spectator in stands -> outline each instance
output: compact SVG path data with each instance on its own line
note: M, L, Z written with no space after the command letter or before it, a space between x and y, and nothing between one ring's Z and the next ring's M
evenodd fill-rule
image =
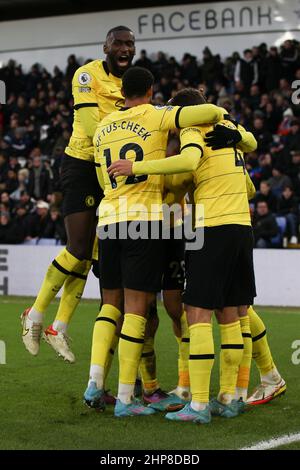
M17 175L18 185L16 189L10 194L11 199L14 200L20 200L21 193L26 190L28 189L29 170L26 168L24 168L19 170Z
M260 178L263 180L268 180L272 175L272 158L269 152L265 154L261 154L258 159L259 166L261 170L260 173Z
M142 49L140 53L140 58L136 61L134 65L142 67L147 69L151 71L152 73L153 69L153 62L147 57L147 53L145 49Z
M30 218L28 221L28 234L26 238L28 240L35 238L48 238L47 236L49 228L49 224L51 223L51 220L49 212L49 204L43 200L39 200L37 203L35 212L31 214Z
M271 239L277 235L278 231L278 226L274 217L269 210L268 204L264 201L257 202L256 210L254 214L253 223L253 227L255 243L255 248L271 248Z
M24 234L22 226L20 226L17 219L12 220L10 216L9 212L0 212L0 244L18 244L24 242Z
M285 140L285 143L288 148L289 151L300 150L300 121L297 119L293 119L290 123L290 131Z
M50 220L47 226L44 231L44 237L47 238L51 238L56 239L56 240L61 242L61 244L66 244L67 240L64 224L63 218L60 212L57 207L53 206L50 210Z
M273 140L272 135L267 129L265 124L265 120L261 114L257 114L253 122L253 127L252 131L257 141L258 145L258 151L261 153L267 153Z
M221 80L222 76L222 71L223 67L220 61L220 56L214 56L209 48L205 47L203 51L203 63L200 68L200 72L202 80L206 85L210 89L214 83Z
M285 40L281 47L280 55L282 67L282 76L288 80L288 81L292 81L293 75L297 67L299 57L299 53L295 43L291 40Z
M265 107L264 112L263 110L264 113L266 128L271 134L276 134L278 129L278 127L282 119L282 113L279 109L275 107L273 102L268 102Z
M258 83L259 81L258 66L257 62L253 57L253 53L251 49L246 49L243 53L243 60L241 57L238 61L235 68L234 77L236 84L242 82L245 92L248 94L251 86Z
M26 209L27 213L31 213L34 209L36 204L34 199L30 197L28 191L22 191L21 190L19 203L23 205Z
M7 173L6 183L5 184L5 188L8 193L12 193L13 192L17 189L18 185L17 174L14 170L10 169L9 169Z
M199 72L196 57L188 53L185 53L183 57L182 62L182 66L181 75L182 79L187 81L190 85L195 86L197 85L197 81L199 80Z
M72 80L74 74L79 67L80 65L77 61L76 56L73 54L71 54L68 58L67 60L68 64L66 70L66 76L68 80Z
M8 192L6 191L5 191L1 193L0 202L6 206L8 209L10 214L12 212L14 205L13 201L11 200Z
M282 66L280 56L279 56L277 47L273 46L274 47L270 47L269 53L267 55L263 60L261 66L261 78L265 85L266 90L269 92L273 90L278 88L280 78L282 77Z
M8 166L7 159L4 153L0 153L0 192L4 190L5 190L6 185L5 184L6 179L8 170Z
M40 156L34 156L32 163L32 168L30 168L28 186L29 194L36 199L48 200L49 197L52 191L51 184L50 174L43 163Z
M163 52L159 51L157 54L157 60L154 62L153 67L153 71L155 75L156 79L158 79L159 80L164 74L168 67L168 62L166 58L166 56Z
M291 179L293 187L296 195L299 199L300 195L300 148L299 150L295 150L291 152L290 153L291 161L289 164L287 172L288 175Z
M281 136L286 136L290 133L291 129L291 124L294 119L294 116L293 111L291 108L287 108L283 113L283 118L279 125L278 129L277 134ZM281 99L277 100L277 109L284 104L280 104ZM283 99L282 95L279 96ZM278 104L279 101L279 106Z
M252 84L250 88L249 98L249 102L252 109L255 110L259 108L261 100L261 93L258 84Z
M286 186L283 190L282 194L278 201L277 215L285 217L287 222L287 235L289 239L290 244L298 244L298 225L299 221L298 212L298 203L297 199L294 194L292 186Z
M271 190L271 189L270 185L268 181L261 181L260 186L260 190L258 191L254 200L255 205L256 207L259 202L266 202L270 211L273 213L276 213L278 205L278 200Z
M18 127L4 137L4 139L7 143L11 154L17 157L23 156L27 154L27 153L30 148L31 143L29 138L26 134L25 128L20 128Z
M272 176L268 181L270 187L274 194L279 195L282 193L284 187L287 186L291 186L291 181L289 177L283 173L283 168L279 165L275 165L272 170Z

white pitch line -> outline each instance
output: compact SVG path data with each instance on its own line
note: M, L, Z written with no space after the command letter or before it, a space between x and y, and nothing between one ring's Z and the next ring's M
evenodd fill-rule
M248 447L244 447L239 450L266 450L278 447L284 445L290 444L294 442L299 442L300 440L300 433L296 433L294 434L288 434L271 439L267 441L263 441L259 442L256 444Z

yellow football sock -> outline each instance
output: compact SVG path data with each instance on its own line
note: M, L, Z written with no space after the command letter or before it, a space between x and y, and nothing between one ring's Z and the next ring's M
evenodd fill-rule
M119 340L119 336L115 335L114 336L112 340L111 345L105 366L105 373L104 382L105 382L109 372L111 368L112 363L114 356L115 351L118 345Z
M214 345L212 331L212 325L209 323L197 323L189 327L190 337L189 373L192 397L192 401L194 402L209 403L210 376L214 361Z
M266 333L266 329L264 323L258 315L254 310L252 306L250 306L247 311L250 321L250 327L252 338L253 347L252 356L255 361L258 368L261 376L265 375L272 371L275 367L275 366L268 343Z
M189 354L190 346L189 329L186 317L186 313L184 311L180 320L181 324L181 338L176 338L178 345L179 349L178 368L178 386L186 388L190 386L189 371Z
M68 325L82 296L85 285L87 280L87 276L89 272L91 265L91 261L87 260L82 260L75 270L74 269L69 277L65 280L64 285L62 296L60 300L59 306L56 317L55 316L55 321L63 322L63 323Z
M124 317L124 320L119 342L119 382L122 384L130 384L134 385L136 378L141 355L143 349L145 329L147 320L142 316L134 314L126 313Z
M240 322L242 334L244 345L243 356L241 364L240 363L236 387L243 389L248 389L250 374L251 363L252 357L252 339L250 329L250 324L249 315L240 318Z
M218 400L226 404L231 402L235 395L235 391L239 369L243 356L243 350L244 346L240 323L239 319L238 321L228 324L220 324L221 336L220 372L220 391L218 396Z
M109 353L115 334L117 322L121 315L121 312L117 308L112 305L108 304L104 304L101 309L97 318L96 319L94 327L92 344L91 365L98 365L104 368L107 362L108 356L109 358Z
M148 394L151 394L156 391L159 387L159 385L156 374L156 357L154 347L154 337L145 337L144 342L139 369L141 376L144 391Z
M59 291L67 278L72 271L76 270L81 261L75 257L64 248L59 254L53 261L49 267L33 306L33 308L40 313L44 313L50 303Z

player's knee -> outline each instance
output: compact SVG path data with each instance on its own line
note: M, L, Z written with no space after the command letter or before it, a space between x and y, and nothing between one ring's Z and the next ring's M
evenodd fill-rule
M84 242L82 241L83 242L78 244L72 243L68 243L67 248L70 253L75 257L80 260L89 259L91 259L91 253L92 255L91 249L90 249L86 247Z

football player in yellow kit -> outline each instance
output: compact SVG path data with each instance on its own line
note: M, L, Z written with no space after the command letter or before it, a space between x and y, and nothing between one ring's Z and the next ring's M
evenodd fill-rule
M98 183L94 163L93 138L97 124L108 114L124 105L124 99L121 93L121 76L131 65L135 52L135 40L133 32L127 26L119 26L108 31L103 50L106 56L106 60L95 60L81 67L75 72L72 83L72 89L74 100L74 112L73 131L62 162L61 175L63 198L63 209L65 225L67 233L67 245L50 264L42 285L32 307L26 309L22 315L23 333L22 339L27 350L33 355L38 355L45 312L51 301L63 286L62 295L55 321L44 331L44 338L60 356L70 363L75 361L74 353L70 350L66 329L81 298L91 264L93 242L95 238L96 220L96 210L103 195Z
M192 399L182 410L175 413L168 413L166 417L172 420L208 423L211 419L209 400L210 375L214 358L214 353L211 320L212 310L220 309L221 320L221 335L222 343L220 391L215 408L222 411L222 415L230 417L236 416L240 411L240 403L234 399L239 366L242 360L244 345L238 311L239 306L252 304L255 293L255 288L252 255L252 233L246 186L246 178L242 154L231 148L213 150L205 145L204 136L213 126L203 125L198 127L190 127L182 130L180 135L181 145L181 154L162 161L147 161L133 162L132 173L136 175L140 171L151 174L170 173L193 170L195 188L194 195L196 210L195 224L197 233L201 236L204 226L204 244L202 249L196 249L187 252L187 281L184 297L190 333L190 345L189 372L191 385ZM252 140L256 146L254 137L249 133L249 149L253 149ZM202 213L197 214L198 204L203 204L205 219ZM115 176L120 174L117 165L112 169ZM231 125L228 121L224 121L224 125Z
M150 103L152 92L153 78L150 72L137 66L125 72L123 79L123 89L126 98L125 107L104 119L98 127L94 138L96 149L95 160L100 184L104 189L105 196L99 207L99 258L100 280L103 290L103 305L95 325L89 383L83 398L89 406L103 408L103 386L105 375L105 366L116 329L116 324L121 315L121 306L125 295L125 316L119 343L119 356L120 368L118 398L115 410L115 416L127 416L153 414L152 410L133 400L133 389L144 341L146 318L149 306L155 298L155 293L161 289L162 260L162 246L160 237L143 238L143 234L148 234L153 222L159 231L162 218L162 177L143 175L131 178L115 178L107 173L107 168L118 158L140 161L152 158L165 159L168 131L177 127L183 127L192 123L217 122L223 115L223 110L213 105L190 106L185 108L175 107L153 107ZM135 226L139 227L140 237L130 236Z
M208 220L204 222L207 227L224 226L223 220L228 223L228 229L231 229L230 218L235 217L237 226L249 225L249 213L247 206L246 199L242 201L245 191L238 192L236 187L233 183L233 177L242 189L242 179L239 175L240 171L238 167L243 167L243 161L241 155L235 151L235 170L233 167L229 173L230 161L221 158L210 160L202 159L196 171L197 163L196 148L201 149L202 156L209 155L209 149L204 146L212 147L212 156L225 155L224 148L220 153L220 149L224 147L224 133L221 125L216 125L217 131L208 133L209 138L201 142L200 134L197 128L186 129L181 132L181 140L183 155L167 162L139 162L132 165L128 162L118 162L112 165L111 170L112 174L117 175L121 174L126 175L145 173L153 174L179 172L186 171L189 164L195 165L194 179L196 183L196 198L203 199L206 211L209 215ZM237 322L228 322L223 312L218 315L221 325L222 338L224 342L223 348L228 352L222 350L221 359L222 370L221 381L221 388L218 401L211 402L211 407L214 413L229 417L237 415L240 407L234 396L238 367L228 367L226 356L230 356L231 363L234 355L239 356L234 350L242 349L242 343L237 340L240 339ZM167 415L168 419L188 420L200 422L210 422L209 408L204 406L207 401L207 396L204 404L199 398L204 399L204 376L208 377L211 364L213 353L209 354L191 354L190 361L190 372L192 369L194 384L194 401L181 412ZM247 317L245 306L238 312L243 314L240 318L240 326L245 348L244 353L239 359L244 361L244 367L240 367L242 371L238 392L244 392L242 384L248 385L248 379L251 356L251 337L249 329L249 317L254 344L262 339L266 341L264 328L260 325L261 321L257 322L258 317L250 306ZM263 349L261 343L260 352L255 356L260 358L258 362L262 379L262 384L257 391L261 393L261 388L270 392L267 401L284 392L285 384L275 367L268 347ZM226 301L235 306L243 296L244 300L255 293L255 287L252 280L253 270L249 248L245 252L239 268L244 269L241 280L235 282L235 286L240 282L240 289L233 289ZM196 267L189 263L190 278L185 296L188 297L187 303L194 305L199 302L210 303L209 299L210 291L208 285L204 283L207 288L203 290L203 297L199 296L196 286L197 282ZM201 103L200 97L195 95L196 90L184 90L177 95L185 101L175 101L174 104L197 104ZM239 127L229 132L228 147L235 146L241 139L240 132L241 128ZM196 337L202 327L209 327L206 317L203 324L193 322L190 329L196 330L191 332ZM195 314L206 313L205 308L200 309L196 306L192 308L192 321ZM217 244L211 254L215 265L218 255ZM202 391L199 391L200 369L202 369ZM238 204L242 210L242 203L245 210L237 212L232 209ZM205 260L210 247L201 253ZM247 191L251 183L246 173ZM228 192L228 183L232 184L233 193ZM223 284L220 275L217 284L218 288ZM194 366L198 360L198 378ZM221 135L222 145L218 147L217 142ZM189 256L195 260L195 255L192 251ZM197 349L197 342L193 341L193 348ZM257 335L257 328L261 329L261 335ZM208 242L214 237L210 232ZM222 236L218 243L224 243ZM219 182L226 177L223 185ZM228 312L230 317L234 313L232 308L232 312ZM199 367L202 359L203 366ZM207 372L203 373L206 366ZM198 346L202 343L198 340ZM246 277L248 281L244 284ZM202 125L201 129L206 130ZM208 273L212 272L208 268ZM211 303L216 302L211 299ZM245 228L244 232L249 229Z

